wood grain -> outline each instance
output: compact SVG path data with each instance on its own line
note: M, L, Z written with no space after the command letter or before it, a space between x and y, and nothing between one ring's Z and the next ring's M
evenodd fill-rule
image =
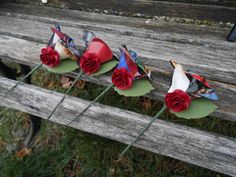
M153 152L168 156L222 173L234 176L236 175L236 139L224 137L220 135L209 133L188 127L160 120L156 120L150 128L137 142L134 146ZM95 104L81 117L79 121L72 124L72 127L81 130L95 134L124 143L128 144L147 123L151 119L149 117L132 112L100 104ZM52 109L57 103L63 95L59 93L47 90L30 85L24 84L20 84L7 98L0 97L0 105L5 106L25 112L45 118L46 118ZM54 122L65 125L88 104L88 101L69 96L68 95L55 114L50 120ZM17 82L1 77L0 78L0 94L4 93Z

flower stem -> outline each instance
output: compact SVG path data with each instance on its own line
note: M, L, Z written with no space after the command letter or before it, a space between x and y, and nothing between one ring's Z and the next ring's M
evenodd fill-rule
M75 78L72 84L66 92L59 102L47 118L46 120L49 120L52 116L59 106L64 100L65 98L71 90L73 87L81 77L83 75L83 71L81 70L76 78L76 80Z
M24 80L33 73L40 68L43 64L42 63L40 64L35 67L26 75L22 78L12 87L5 93L5 96L9 93L15 88Z
M129 149L138 139L151 125L167 108L164 104L164 106L162 108L150 121L139 133L137 137L136 135L136 137L123 151L120 155L119 158L120 159Z
M66 125L69 125L75 121L77 119L87 110L96 102L107 92L115 85L112 84L110 85L97 97L91 102L89 103L91 104L86 105L88 106L84 108L77 116L72 119L72 121L68 122L70 123Z

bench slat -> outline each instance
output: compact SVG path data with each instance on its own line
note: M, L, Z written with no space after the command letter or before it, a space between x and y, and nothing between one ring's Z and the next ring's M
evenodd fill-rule
M89 10L93 9L108 10L113 9L113 13L124 12L120 14L128 14L132 15L134 14L141 13L147 16L167 16L185 18L197 19L206 20L206 19L219 21L230 22L228 21L234 22L236 17L236 2L233 0L199 0L195 1L191 0L166 0L171 2L162 1L156 0L105 0L61 0L56 2L52 1L48 1L48 5L52 6L68 8L78 10L85 9L89 9ZM15 2L21 2L21 3L38 5L38 0L15 0ZM185 3L175 3L177 2L187 2ZM197 3L195 4L187 4L189 3ZM214 6L217 5L222 5L220 6ZM199 3L203 5L198 5ZM204 4L209 4L205 6Z
M48 27L56 23L63 25L63 30L74 37L76 40L77 44L81 44L82 30L87 29L95 31L97 35L102 37L116 51L121 44L127 44L129 48L136 50L145 63L159 69L170 69L169 60L175 59L185 65L193 71L202 75L209 79L226 83L236 84L236 62L235 58L236 50L236 44L226 41L225 37L229 31L221 32L223 29L200 27L189 25L178 25L175 23L169 23L173 25L166 25L167 23L154 22L150 25L146 24L144 19L138 20L137 21L133 18L121 17L105 15L99 15L92 13L87 13L67 10L63 11L53 8L43 8L43 14L41 8L31 6L23 8L8 8L5 13L3 8L1 12L2 15L0 27L0 34L5 34L6 32L10 35L23 36L32 40L40 40L47 41L51 33ZM9 19L4 16L16 16ZM177 25L174 29L169 27Z
M220 135L209 133L185 126L167 122L162 120L156 120L150 128L140 139L134 146L153 152L168 156L187 162L207 168L226 174L236 176L236 139L224 137ZM80 121L72 124L72 127L81 130L95 134L124 143L129 143L148 122L150 117L142 115L132 112L100 104L96 104L80 117ZM35 115L46 118L63 95L59 93L36 87L31 85L21 84L5 98L1 97L0 105L9 107ZM61 124L66 124L88 104L89 102L75 97L67 96L62 104L51 119L51 121ZM0 94L4 93L17 82L1 77L0 78Z

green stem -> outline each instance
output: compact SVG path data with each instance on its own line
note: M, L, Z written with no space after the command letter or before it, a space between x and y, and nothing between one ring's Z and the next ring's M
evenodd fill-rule
M73 87L81 77L83 75L83 71L81 70L77 77L76 76L76 80L75 78L72 84L66 92L59 102L47 118L48 121L52 116L59 106L64 100L65 98L71 90Z
M42 63L38 65L34 68L26 75L22 78L12 87L5 93L5 96L15 88L24 80L33 73L40 68L43 64Z
M129 149L138 139L151 125L167 108L165 105L164 105L160 111L154 116L146 126L147 127L145 127L141 130L136 138L126 147L120 155L119 158L121 158Z
M96 102L107 92L115 85L112 84L110 85L97 97L91 102L90 101L90 105L89 103L86 108L85 108L74 118L73 118L71 122L68 122L70 123L66 125L69 125L75 121L77 119L86 111Z

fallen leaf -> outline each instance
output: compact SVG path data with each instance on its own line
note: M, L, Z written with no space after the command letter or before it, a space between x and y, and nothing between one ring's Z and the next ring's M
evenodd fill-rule
M66 83L63 85L61 86L64 88L69 88L71 86L72 82L71 80L70 82Z
M77 164L75 169L78 174L81 170L81 168L80 164Z
M25 158L23 157L28 156L32 154L32 149L31 148L23 147L20 151L16 152L16 157L21 158Z
M74 171L67 169L65 171L67 175L65 176L71 177L75 177L76 175L76 173Z
M47 86L48 89L54 89L56 86L56 82L54 81L48 81Z
M4 148L3 147L7 144L6 143L1 137L0 140L0 150Z
M83 80L78 80L76 84L76 86L80 89L84 89L85 85L85 81Z
M60 83L63 88L69 88L72 83L72 81L70 81L70 78L66 76L62 75L60 77Z
M23 128L26 130L28 130L30 126L29 116L27 114L27 118L24 119L23 124Z
M152 107L152 103L151 99L145 98L144 97L141 101L144 108L145 110L146 108L146 110L151 108Z
M62 75L60 75L60 84L62 85L69 82L70 80L70 78L66 76Z

